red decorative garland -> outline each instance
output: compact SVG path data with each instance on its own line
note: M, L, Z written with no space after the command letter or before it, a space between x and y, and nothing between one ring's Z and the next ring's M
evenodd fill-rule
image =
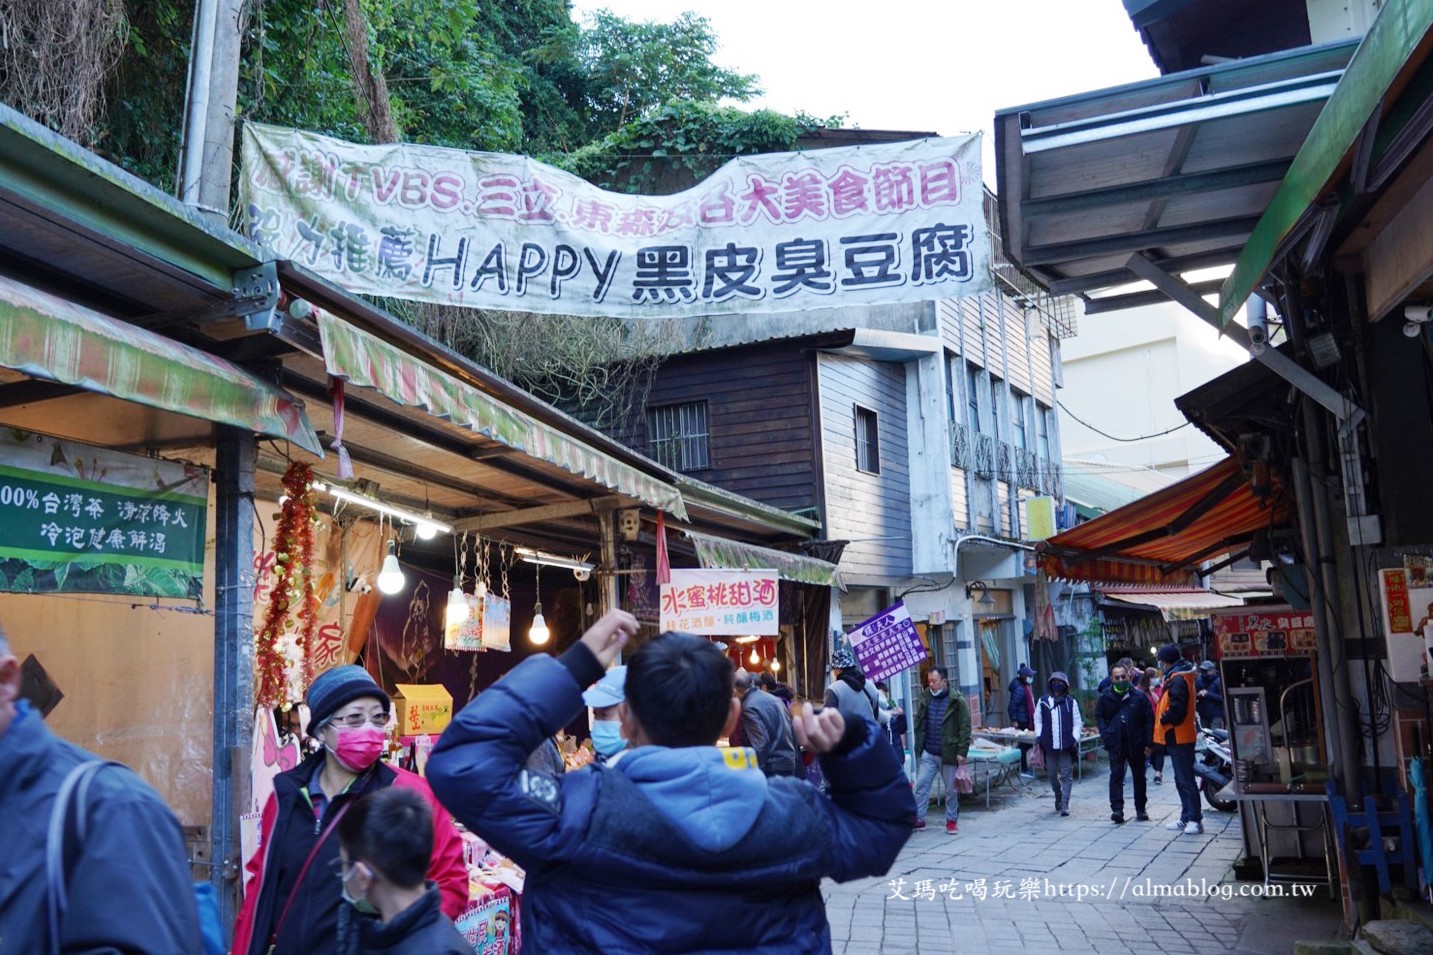
M300 644L304 659L303 687L307 688L313 677L312 646L317 620L312 574L314 505L311 487L313 476L311 468L306 464L296 462L290 465L283 478L286 497L275 533L274 583L264 621L256 639L256 699L259 706L272 707L285 703L286 686L284 658L278 647L279 637L288 624L291 609L296 602Z

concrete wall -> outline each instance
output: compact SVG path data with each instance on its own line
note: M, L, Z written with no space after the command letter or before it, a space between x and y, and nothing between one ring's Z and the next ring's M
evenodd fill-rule
M1079 335L1061 343L1065 386L1059 397L1068 412L1060 410L1060 439L1065 457L1151 467L1178 477L1196 472L1224 457L1218 446L1190 425L1172 433L1135 442L1113 441L1076 422L1071 414L1118 438L1151 435L1186 424L1172 399L1249 360L1247 354L1192 314L1171 303L1079 318Z

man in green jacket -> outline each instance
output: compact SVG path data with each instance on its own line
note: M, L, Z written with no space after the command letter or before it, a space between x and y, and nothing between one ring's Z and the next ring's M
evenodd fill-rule
M922 693L910 728L917 770L915 786L916 815L914 829L925 829L925 814L928 808L930 792L935 777L939 772L945 784L946 833L950 835L958 834L959 802L953 788L953 778L958 766L965 763L971 740L972 721L968 702L960 695L949 691L947 672L943 666L931 667L927 675L928 690Z

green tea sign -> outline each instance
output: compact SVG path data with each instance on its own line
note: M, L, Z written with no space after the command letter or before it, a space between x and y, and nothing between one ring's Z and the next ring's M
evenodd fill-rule
M202 594L204 564L208 471L201 467L122 453L13 429L0 434L0 591L32 593L87 592L198 599Z

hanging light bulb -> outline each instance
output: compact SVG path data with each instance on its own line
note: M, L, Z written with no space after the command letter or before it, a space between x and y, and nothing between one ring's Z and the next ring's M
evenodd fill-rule
M535 645L543 645L547 643L550 637L550 633L541 610L540 602L535 604L535 613L529 631L529 639Z
M462 624L470 616L470 608L467 596L461 588L460 580L455 579L454 587L449 594L445 612L445 627L453 627Z
M761 659L758 652L757 648L753 647L749 658L749 662L754 665L759 664Z
M434 525L426 523L418 523L415 527L415 535L418 539L425 540L430 540L434 538L439 531Z
M770 670L774 673L780 672L781 666L779 660L773 659L770 664Z
M530 642L536 645L543 645L547 643L550 637L550 632L544 619L540 597L540 565L537 565L537 571L535 589L537 599L535 603L534 616L528 634Z
M387 544L387 554L384 558L380 572L376 579L376 585L381 592L388 595L392 595L401 591L406 583L406 579L397 560L395 543L391 539Z

